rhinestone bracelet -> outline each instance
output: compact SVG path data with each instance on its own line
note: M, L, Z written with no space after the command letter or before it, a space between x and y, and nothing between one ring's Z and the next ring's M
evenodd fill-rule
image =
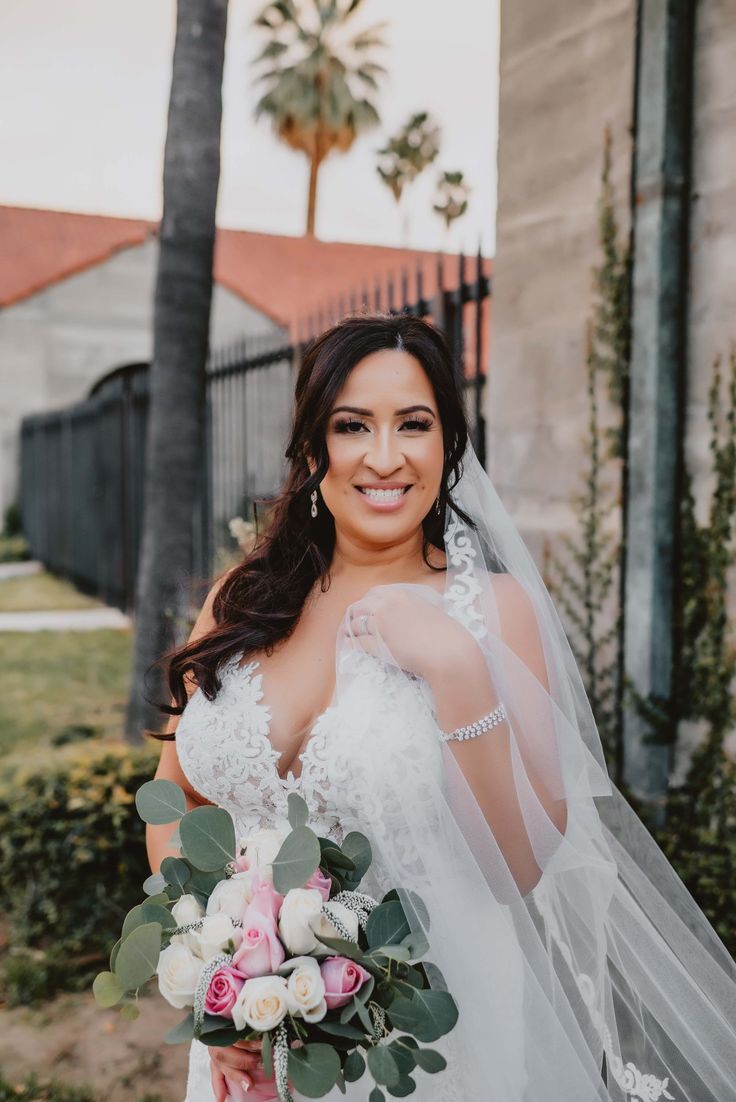
M479 720L468 725L462 726L448 733L440 732L443 741L456 740L465 740L479 736L501 723L508 716L505 707L502 702L495 709Z

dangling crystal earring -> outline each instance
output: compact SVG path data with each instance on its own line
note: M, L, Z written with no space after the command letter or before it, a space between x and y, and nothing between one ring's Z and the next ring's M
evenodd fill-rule
M317 492L318 491L314 490L311 495L311 514L312 518L316 518L318 514L317 502L318 496Z

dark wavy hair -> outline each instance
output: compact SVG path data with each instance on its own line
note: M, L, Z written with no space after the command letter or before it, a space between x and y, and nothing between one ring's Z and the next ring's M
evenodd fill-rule
M473 523L452 500L452 491L461 475L461 461L468 437L468 428L460 386L450 350L440 330L411 314L350 316L322 333L306 350L296 382L292 433L285 453L290 465L284 486L272 506L267 531L259 537L253 550L225 576L213 600L214 629L159 658L168 664L168 684L176 706L158 704L168 715L180 715L188 699L184 676L191 675L208 699L213 700L221 686L217 668L232 655L265 649L267 653L294 630L307 597L318 580L326 591L335 541L334 519L324 505L313 520L310 497L329 469L325 429L337 397L353 368L369 354L389 349L406 351L420 362L432 386L443 431L444 462L439 511L432 508L423 521L425 563L431 546L444 550L444 511L448 506L473 527ZM312 474L307 461L309 455L316 465Z

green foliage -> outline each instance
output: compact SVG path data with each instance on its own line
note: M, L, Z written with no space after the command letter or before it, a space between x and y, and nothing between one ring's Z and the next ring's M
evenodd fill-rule
M732 692L736 675L736 644L728 613L729 579L736 557L736 349L730 355L728 377L724 380L720 361L715 362L709 396L708 414L714 485L705 524L698 525L692 488L688 478L681 508L682 560L678 632L681 643L671 711L675 723L681 720L702 721L707 733L693 754L684 784L669 791L666 826L655 830L656 837L731 952L736 956L736 762L725 751L725 738L736 726L736 698ZM653 738L662 733L662 727L653 726Z
M630 350L629 296L630 272L628 249L620 243L611 180L611 138L606 133L601 196L599 207L599 239L603 260L594 273L595 308L589 327L586 373L589 417L585 442L586 461L582 490L572 498L577 528L575 535L561 537L565 556L545 547L545 580L566 620L571 646L581 671L611 773L619 780L621 735L621 665L622 623L619 596L622 550L616 519L621 507L624 447L622 404L627 394ZM613 412L613 424L604 429L602 412L603 387L608 394L608 418ZM610 466L615 468L614 478L607 477Z
M99 753L83 752L25 775L19 773L0 790L0 901L9 929L10 948L4 963L6 996L16 1002L34 1001L41 974L45 973L44 998L55 989L76 989L86 985L105 958L127 911L138 899L140 884L148 872L144 841L144 825L133 812L134 793L155 769L155 754L149 749L134 751L122 748Z
M94 1093L89 1088L79 1087L63 1086L54 1081L39 1077L33 1074L22 1083L15 1080L11 1082L0 1071L0 1102L96 1102Z
M28 543L24 536L18 535L6 536L2 535L0 538L0 562L13 562L29 560L31 556Z
M2 533L3 537L12 537L22 535L22 520L20 507L17 502L12 502L6 508L4 514L4 523Z

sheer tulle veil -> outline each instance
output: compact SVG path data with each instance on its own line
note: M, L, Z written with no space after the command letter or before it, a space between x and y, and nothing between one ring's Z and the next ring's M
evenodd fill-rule
M622 1102L736 1102L736 968L722 943L662 853L608 776L600 739L577 665L549 594L530 554L470 446L451 497L475 525L471 528L449 507L444 525L448 572L444 597L425 586L411 586L426 600L441 603L473 636L485 658L487 673L509 720L473 741L505 739L511 765L504 803L515 810L508 829L493 829L475 795L484 782L482 753L468 775L455 744L432 738L424 765L400 751L401 725L392 729L390 745L347 735L342 750L360 776L373 847L376 884L398 885L413 928L429 940L433 985L447 986L458 999L461 1019L443 1043L460 1099L506 1102L592 1102L609 1098ZM338 642L338 694L349 693L356 684L355 641L346 618ZM379 637L382 657L394 683L408 680L432 717L431 689L401 669ZM534 883L518 883L516 848L530 846L539 872ZM419 1090L424 1101L449 1097L443 1075L426 1077ZM509 631L508 608L524 619L523 644ZM564 801L567 822L561 831L547 812L558 801Z

